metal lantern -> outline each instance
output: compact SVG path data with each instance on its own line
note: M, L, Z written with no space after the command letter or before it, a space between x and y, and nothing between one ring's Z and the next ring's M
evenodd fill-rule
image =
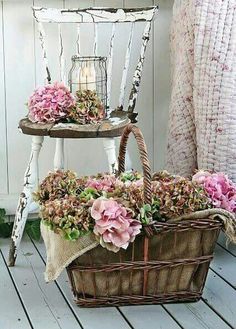
M72 66L69 73L69 81L70 91L75 95L77 90L87 90L96 91L96 94L103 104L105 109L107 108L107 75L106 64L107 58L98 56L81 56L74 55L72 58Z

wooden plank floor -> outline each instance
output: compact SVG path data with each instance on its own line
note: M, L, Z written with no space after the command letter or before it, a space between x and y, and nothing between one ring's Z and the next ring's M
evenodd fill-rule
M62 274L57 282L46 284L43 275L45 264L45 250L42 242L33 243L26 235L23 239L16 266L9 269L6 265L8 253L9 240L4 239L0 240L0 329L74 329L78 328L93 329L125 329L129 328L142 329L174 329L178 328L191 329L219 329L236 328L236 246L226 247L224 234L219 237L214 260L211 265L204 292L203 297L199 302L195 303L157 305L145 306L132 306L116 308L81 309L74 304L66 273Z

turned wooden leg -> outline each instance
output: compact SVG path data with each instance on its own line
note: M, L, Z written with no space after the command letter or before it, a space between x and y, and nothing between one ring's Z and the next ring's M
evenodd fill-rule
M115 138L104 138L103 141L104 149L107 155L109 167L109 172L111 173L115 173L116 170L118 170L118 164L116 155L116 151Z
M32 138L31 153L29 161L24 177L24 183L23 190L19 198L18 204L15 217L11 239L11 242L9 254L9 261L8 266L14 266L16 261L17 253L24 230L25 225L28 215L30 205L32 201L32 193L34 189L36 184L38 184L38 161L39 153L41 149L43 141L43 136L33 136Z
M64 139L60 138L57 138L56 141L56 145L54 159L54 170L60 170L64 169Z

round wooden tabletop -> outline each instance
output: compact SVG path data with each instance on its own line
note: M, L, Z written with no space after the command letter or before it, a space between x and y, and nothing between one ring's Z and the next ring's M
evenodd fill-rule
M113 112L111 117L100 122L95 124L91 124L81 125L74 123L33 123L27 118L20 120L19 125L19 129L25 134L29 135L44 136L48 136L54 138L93 138L112 137L116 137L121 136L124 129L130 122L130 120L127 116L125 112L118 113L116 114Z

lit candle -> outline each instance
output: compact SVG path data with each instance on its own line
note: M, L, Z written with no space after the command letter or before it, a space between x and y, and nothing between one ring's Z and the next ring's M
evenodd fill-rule
M94 65L89 64L91 65L81 68L81 69L79 72L79 90L96 90L96 74L94 66Z

